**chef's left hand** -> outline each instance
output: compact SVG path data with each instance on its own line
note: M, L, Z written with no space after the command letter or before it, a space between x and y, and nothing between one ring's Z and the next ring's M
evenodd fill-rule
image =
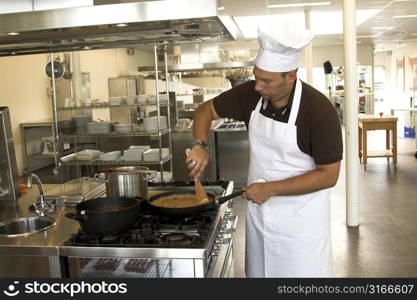
M266 202L270 197L271 196L267 188L267 183L254 183L246 188L245 187L245 192L241 196L252 202L260 205Z

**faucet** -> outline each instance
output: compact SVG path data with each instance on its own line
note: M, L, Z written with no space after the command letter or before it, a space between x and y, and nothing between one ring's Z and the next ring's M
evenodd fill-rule
M27 177L27 188L32 188L32 183L34 179L36 183L37 183L39 191L40 196L38 200L34 203L35 212L36 212L38 216L44 216L53 211L53 206L46 201L45 198L43 186L40 179L36 174L32 173Z

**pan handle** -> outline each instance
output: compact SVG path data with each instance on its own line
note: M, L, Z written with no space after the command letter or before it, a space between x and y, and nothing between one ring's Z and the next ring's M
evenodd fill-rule
M220 205L226 202L231 199L236 197L239 196L244 193L244 190L240 190L242 191L238 191L231 194L230 195L219 198L218 198L216 202Z
M84 217L81 215L80 215L73 213L67 213L64 215L68 218L79 221L84 221Z

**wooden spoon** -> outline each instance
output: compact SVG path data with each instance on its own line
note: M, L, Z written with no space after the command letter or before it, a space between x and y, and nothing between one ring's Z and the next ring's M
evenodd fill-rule
M195 191L196 197L199 202L207 201L208 203L208 197L202 186L201 182L198 178L194 177ZM191 152L191 149L187 148L186 150L186 154L188 157Z

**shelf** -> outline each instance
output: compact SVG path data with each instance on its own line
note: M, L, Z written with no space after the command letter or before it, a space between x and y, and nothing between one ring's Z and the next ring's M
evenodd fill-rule
M65 135L61 135L60 138L67 139L69 139L79 137L123 137L144 136L161 136L170 133L171 131L170 129L166 129L160 132L149 132L141 131L129 133L121 133L115 132L104 134L85 134Z
M125 104L119 105L112 105L106 104L94 106L71 107L57 107L57 111L65 111L84 110L100 109L115 108L132 108L137 107L154 106L158 105L155 103L148 103L144 104L135 104L129 105ZM161 101L160 104L161 107L169 105L167 101Z
M377 151L367 151L367 157L393 157L393 152L389 150L381 150Z
M38 159L53 158L55 157L55 154L51 153L52 154L40 154L28 155L28 158L33 159Z
M171 160L173 156L172 154L171 154L164 158L160 161L128 161L124 160L112 161L102 161L97 159L88 161L76 160L75 159L71 161L65 162L61 161L62 165L69 166L125 166L146 165L163 164Z
M168 72L190 72L194 71L213 70L219 70L239 68L245 68L254 66L254 61L250 61L246 62L238 62L216 63L200 63L190 64L168 65ZM138 70L140 72L155 72L155 66L150 66L148 67L139 67ZM165 70L165 68L159 67L159 71Z

